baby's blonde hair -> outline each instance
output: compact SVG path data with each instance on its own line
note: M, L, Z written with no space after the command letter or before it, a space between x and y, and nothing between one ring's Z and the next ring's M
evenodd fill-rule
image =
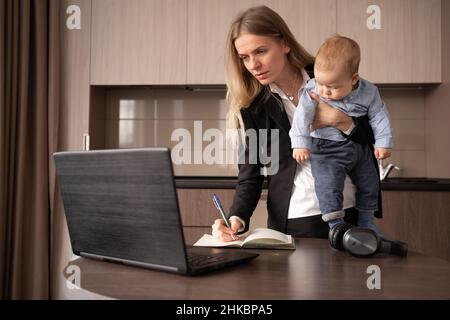
M324 42L320 47L317 54L315 64L315 69L320 70L333 70L340 67L344 67L344 71L348 73L351 76L358 72L360 61L360 48L357 42L349 38L338 35L335 35Z

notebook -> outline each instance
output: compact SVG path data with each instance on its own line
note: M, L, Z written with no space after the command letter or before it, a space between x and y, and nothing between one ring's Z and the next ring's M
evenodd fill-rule
M57 175L65 211L73 253L88 258L92 258L190 275L218 269L253 259L259 255L255 253L213 248L193 248L185 245L169 148L143 148L68 152L59 152L54 154Z
M275 230L266 228L258 228L253 230L246 236L234 241L224 242L226 241L221 241L215 237L209 234L204 234L193 246L208 247L230 247L247 248L270 249L282 249L295 250L295 240L291 236Z

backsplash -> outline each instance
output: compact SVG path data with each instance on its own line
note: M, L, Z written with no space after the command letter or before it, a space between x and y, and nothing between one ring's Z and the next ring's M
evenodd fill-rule
M225 121L227 109L224 90L191 91L184 89L112 89L107 92L105 148L159 147L168 147L173 148L181 143L191 144L189 164L174 165L175 176L237 176L237 165L215 164L207 164L202 155L203 149L213 142L205 140L203 136L207 130L214 129L220 130L225 138L226 125ZM175 136L172 141L172 134L180 132L180 129L186 129L190 134L190 140ZM221 141L223 148L220 152L225 153L225 139ZM218 163L226 163L225 160Z
M385 164L392 163L401 168L399 171L395 170L391 171L390 177L422 177L426 176L426 156L425 133L425 104L424 91L416 89L381 89L380 93L390 113L393 132L393 136L394 146L391 158L384 160Z
M189 142L191 146L190 150L192 162L194 162L194 153L201 154L201 150L210 145L212 141L203 141L203 134L209 129L219 129L225 137L225 121L227 108L224 90L208 90L192 91L184 89L172 89L112 88L107 91L106 101L105 148L160 147L173 147L180 144L181 139L170 140L172 135L176 129L185 128L190 134L191 138ZM392 163L401 168L400 171L393 170L389 176L410 177L417 177L426 176L424 91L416 89L380 89L381 95L390 112L394 136L394 146L392 158L385 160L385 164ZM197 159L198 164L188 164L174 165L175 175L180 176L237 176L237 166L233 164L208 164L202 159Z

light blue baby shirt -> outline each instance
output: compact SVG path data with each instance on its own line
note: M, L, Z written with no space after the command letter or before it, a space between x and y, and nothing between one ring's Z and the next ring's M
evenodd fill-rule
M345 97L341 100L324 100L330 105L340 110L349 116L354 117L358 117L367 115L375 137L375 147L386 148L392 148L392 130L390 124L390 117L387 109L381 98L377 87L368 81L360 78L357 88L353 90ZM292 148L304 148L311 149L312 137L336 141L342 141L346 140L341 131L333 127L326 127L310 132L310 125L314 119L317 103L309 97L308 91L312 91L318 94L315 79L310 79L306 85L301 96L299 105L296 109L291 129L289 133L291 138Z

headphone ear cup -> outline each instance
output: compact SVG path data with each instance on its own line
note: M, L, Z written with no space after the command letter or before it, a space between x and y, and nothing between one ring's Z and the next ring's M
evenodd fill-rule
M357 257L367 257L372 255L379 251L381 246L380 238L378 236L373 230L365 228L358 227L354 227L346 232L343 236L343 240L342 241L344 250Z
M329 232L329 241L331 246L336 249L341 251L345 251L343 244L343 237L345 233L346 232L350 229L354 227L354 226L348 223L342 223L335 225Z

